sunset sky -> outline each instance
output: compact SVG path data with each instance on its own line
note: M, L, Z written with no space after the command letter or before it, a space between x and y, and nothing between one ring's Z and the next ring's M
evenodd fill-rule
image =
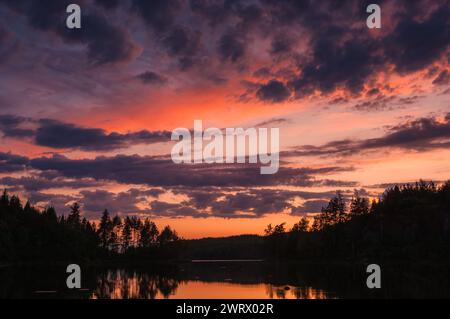
M445 181L450 178L450 1L424 1L192 0L78 0L64 1L0 0L0 186L40 207L54 205L59 214L68 214L68 207L77 200L82 206L83 216L96 221L106 207L112 214L148 216L160 226L171 224L183 238L254 233L262 234L266 224L286 222L289 227L303 216L314 216L338 189L349 198L356 188L365 196L375 199L387 186L423 180ZM204 127L275 127L280 129L280 170L274 175L261 175L257 164L174 164L170 157L172 131L179 127L192 128L195 119L202 120ZM69 30L65 27L66 5L78 2L82 11L82 28ZM382 11L382 29L369 29L366 25L368 3L378 3Z

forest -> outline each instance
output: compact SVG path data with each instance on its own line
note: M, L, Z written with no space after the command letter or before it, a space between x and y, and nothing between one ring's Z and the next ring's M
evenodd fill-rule
M438 260L449 259L450 255L450 180L439 186L432 182L421 181L414 184L392 187L386 190L378 200L374 200L370 203L368 199L360 196L356 190L348 204L344 199L343 195L339 192L331 199L326 207L322 208L322 212L315 216L311 225L307 219L303 218L287 231L284 223L273 226L269 224L265 230L265 257L271 259L320 260L358 260L363 261L372 258L389 261L422 260Z
M122 218L117 215L111 217L108 210L104 210L98 224L81 217L80 205L76 203L70 206L70 211L67 217L63 215L58 216L53 207L48 207L41 211L35 208L28 202L23 206L19 197L14 195L10 197L5 189L0 199L0 261L40 262L53 261L65 261L74 260L80 262L86 262L108 260L133 260L134 258L167 259L175 258L178 253L178 243L180 239L175 231L168 226L159 231L155 224L147 218L143 220L135 216Z
M320 213L311 218L303 217L288 230L285 223L267 226L263 236L246 235L223 238L208 238L193 240L183 240L169 225L160 230L153 221L132 216L111 216L106 209L97 224L82 217L79 203L72 204L68 216L58 215L53 207L40 210L27 203L23 205L18 197L4 192L0 199L0 262L39 262L76 260L82 262L120 261L124 262L205 259L253 259L303 261L337 260L344 261L364 261L370 258L389 261L422 260L450 260L450 181L439 185L432 182L421 182L388 188L379 198L371 202L357 192L348 201L339 190Z

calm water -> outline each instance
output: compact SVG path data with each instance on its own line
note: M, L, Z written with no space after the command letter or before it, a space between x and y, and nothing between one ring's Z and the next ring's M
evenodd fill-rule
M259 261L224 261L202 262L198 261L184 264L108 267L82 267L82 289L74 291L65 287L66 275L64 266L41 267L0 267L0 298L105 298L109 299L122 298L143 298L150 299L173 298L191 299L232 298L316 299L333 298L415 298L442 297L446 298L450 297L448 267L406 265L391 267L382 267L383 271L382 289L374 291L365 287L366 274L364 265L345 266L320 264L310 265L288 264L272 264Z

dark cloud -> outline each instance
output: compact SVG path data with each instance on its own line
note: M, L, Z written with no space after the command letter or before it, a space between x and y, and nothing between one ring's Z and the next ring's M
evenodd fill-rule
M272 41L271 46L270 53L275 55L280 54L288 53L292 50L292 46L294 43L293 39L290 38L285 35L281 34L275 37Z
M433 62L440 58L441 54L445 52L449 45L450 41L450 22L448 18L450 14L450 7L448 2L443 2L441 6L432 14L422 21L418 21L412 15L408 14L403 15L400 21L392 33L388 35L382 44L385 48L385 54L388 60L393 62L398 72L402 73L416 71L428 66Z
M99 128L88 128L77 126L76 125L48 119L34 120L16 116L6 115L0 116L0 131L6 137L10 137L20 139L25 138L29 139L37 145L59 149L72 148L95 151L107 151L124 148L128 147L135 144L147 144L170 141L171 132L167 131L149 131L145 130L127 133L118 133L116 132L108 133ZM34 129L22 127L27 124L32 124L36 126Z
M405 74L430 67L441 59L448 50L450 37L450 29L448 19L450 8L448 2L434 3L424 0L419 5L406 2L383 1L382 5L390 13L383 16L389 28L369 32L365 25L367 1L322 1L318 4L310 0L259 0L248 2L237 0L192 0L188 1L144 0L132 0L128 2L94 0L95 6L91 5L92 1L79 1L83 8L83 29L70 31L63 27L65 6L71 2L67 0L56 1L46 0L39 2L28 0L12 1L0 0L3 4L27 17L30 25L39 30L58 35L67 43L86 45L89 62L94 65L130 61L140 50L125 28L125 17L132 12L140 17L152 34L150 43L161 47L169 54L168 62L176 61L181 70L202 69L206 60L211 64L231 61L237 71L248 70L255 52L246 48L253 43L274 55L290 53L282 58L274 56L271 67L263 66L255 75L286 83L293 96L299 98L317 93L328 94L341 89L348 91L350 97L366 92L369 97L380 93L375 89L367 91L367 87L374 85L380 73L391 72L391 67L401 74ZM238 94L244 100L255 97L255 92L260 89L255 98L265 97L263 88L268 83L262 83L250 94ZM268 101L281 102L287 91L282 89L281 96L269 94ZM226 68L220 65L216 79L223 79ZM300 36L291 34L292 30L298 30ZM288 69L289 73L281 72L281 68ZM225 81L217 81L218 85L223 85ZM267 48L265 38L270 41ZM119 6L121 10L111 10ZM289 62L287 67L282 62Z
M45 193L37 191L31 191L26 193L27 198L29 202L33 205L39 204L39 206L48 207L50 206L55 208L56 212L60 215L67 215L70 210L69 206L70 206L72 202L77 201L79 197L72 195L59 194ZM85 214L82 212L83 216Z
M298 77L291 80L289 84L295 91L297 97L312 94L315 90L319 90L324 94L332 92L338 88L343 88L354 94L360 93L364 89L364 84L368 78L374 74L374 69L381 65L381 59L372 53L376 51L376 45L368 41L362 41L355 39L348 40L341 44L340 37L341 30L336 31L339 35L330 40L328 36L315 38L313 45L313 57L311 61L300 66L301 73Z
M114 9L118 7L119 5L120 0L95 0L96 3L101 6L107 9Z
M448 70L442 70L439 75L434 79L432 83L436 85L446 85L450 84L450 72L446 71Z
M125 30L112 24L103 14L93 11L86 13L82 12L82 29L71 29L65 28L66 8L73 1L63 0L59 1L45 0L37 2L30 0L22 0L20 1L1 1L14 10L26 16L31 26L43 31L51 32L58 35L64 40L68 42L82 44L86 45L88 49L88 58L90 63L94 65L98 65L129 61L136 55L139 49L130 36ZM83 5L84 1L81 1L77 4Z
M265 78L272 76L272 72L271 72L270 68L266 67L262 67L254 72L253 75L254 77Z
M29 162L29 159L26 157L9 153L0 152L0 172L2 173L6 173L24 170L26 166Z
M225 60L229 60L232 62L236 62L240 60L244 56L246 49L244 38L242 36L238 31L234 30L229 30L224 33L221 37L218 42L218 51L220 56Z
M392 32L384 34L380 32L378 37L371 37L364 24L366 14L365 9L368 3L355 1L336 2L326 1L314 5L309 1L268 1L263 1L267 6L268 13L276 23L274 30L281 25L297 26L306 29L309 36L308 51L299 57L296 72L288 79L289 87L294 90L297 99L317 92L328 94L343 88L352 95L360 95L368 84L376 80L376 75L388 71L389 65L393 65L397 72L405 74L425 68L438 61L448 49L450 41L450 30L448 18L450 10L449 2L444 2L436 6L430 5L410 6L404 1L388 8L395 11L389 21L394 27ZM280 37L276 32L271 47L270 52L285 52L291 50L292 45L284 33ZM375 91L369 91L369 96L379 93Z
M180 218L184 217L205 218L211 217L234 218L259 218L268 214L285 212L295 215L301 215L320 211L321 207L326 205L329 198L333 196L335 192L312 192L271 189L218 189L204 188L198 189L182 188L171 190L176 194L186 196L190 199L180 202L166 202L157 198L165 191L157 189L151 189L145 190L133 188L116 193L100 189L94 190L85 190L73 195L64 195L47 193L31 190L26 193L31 203L38 203L42 206L54 206L59 214L66 214L71 203L75 201L82 205L82 215L90 219L98 219L104 209L108 209L111 213L145 215L153 217L163 217ZM304 202L299 206L293 203L297 197Z
M380 91L378 88L374 88L370 89L369 91L367 91L366 95L368 96L372 96L377 95L381 92Z
M60 155L55 155L49 158L43 157L30 160L30 166L41 171L54 170L66 177L75 178L89 177L99 180L109 180L129 184L142 184L154 186L189 186L193 187L208 186L220 186L224 187L241 186L245 187L252 186L282 185L313 186L323 182L315 177L317 176L352 170L352 168L338 167L310 168L293 168L281 167L277 173L272 175L261 175L259 165L253 164L189 164L183 165L175 164L169 159L155 157L132 155L134 156L119 155L112 157L98 157L94 159L85 159L73 160Z
M255 4L250 4L248 5L237 5L236 8L236 15L241 19L240 24L240 28L241 30L245 30L259 24L259 22L261 22L263 14L263 10L262 9L259 5ZM238 2L236 1L236 3L240 3Z
M290 97L290 92L288 88L281 82L276 80L272 80L265 84L261 85L256 94L258 98L262 101L273 103L277 103L282 102L286 100Z
M310 200L306 201L300 206L292 208L291 213L293 215L303 215L309 213L314 213L321 212L322 208L327 206L329 200L327 199L320 199L318 200Z
M320 205L327 202L330 197L335 194L332 192L312 192L296 191L273 189L247 189L238 191L228 190L215 190L211 191L203 190L186 191L184 194L190 196L189 200L182 203L183 205L204 213L208 216L222 217L227 218L256 218L261 217L267 214L284 212L294 214L299 214L320 211L321 207ZM294 198L299 198L305 201L302 206L296 206L293 202ZM197 217L203 217L201 214ZM210 215L206 214L210 211Z
M21 125L28 121L27 119L19 116L9 115L0 115L0 131L3 135L5 137L24 138L33 136L34 131L32 129L21 127Z
M155 216L160 216L176 218L187 217L211 217L215 215L209 215L195 208L179 203L170 203L156 200L151 202L151 214Z
M20 49L20 44L19 40L0 23L0 66L4 65L8 62L17 54Z
M397 99L397 97L395 96L387 96L380 94L374 98L365 100L365 101L355 104L353 108L359 111L376 111L392 109L392 106Z
M178 0L166 1L168 0L154 0L150 1L146 0L133 0L133 7L139 14L147 24L151 26L155 31L159 32L168 30L172 26L181 7L181 6Z
M181 27L177 26L168 33L162 40L163 45L165 46L169 55L174 56L178 58L179 65L182 70L185 70L189 68L194 64L196 60L195 56L201 45L201 32L192 30L185 27Z
M79 42L87 44L88 50L88 57L90 62L95 65L99 65L120 62L128 61L132 59L138 54L139 50L138 46L134 43L127 32L109 23L107 19L102 16L88 15L82 19L83 27L80 29L74 29L75 31L64 29L64 38L67 40Z
M450 137L450 114L447 114L443 122L433 118L422 118L396 126L390 129L387 134L381 137L364 140L343 140L333 141L321 146L315 146L309 145L301 146L292 151L289 151L282 155L289 156L320 156L341 155L350 155L364 151L388 147L393 148L398 148L417 151L424 151L450 147L448 140Z
M37 145L55 148L78 148L86 150L111 150L128 147L131 145L139 143L151 143L168 141L171 133L162 131L160 132L141 131L123 134L114 132L108 133L101 129L95 128L85 128L52 120L40 120L40 126L36 132L35 140Z
M149 206L151 199L164 192L157 189L151 189L145 190L132 188L125 191L115 193L100 189L94 190L85 190L72 195L54 194L48 192L44 193L39 191L30 190L25 193L29 201L33 204L39 204L39 206L53 206L60 215L67 215L71 203L76 202L80 203L82 207L81 212L83 216L89 219L99 219L102 213L105 209L114 214L150 214Z
M385 95L380 93L374 97L370 98L366 98L365 100L354 105L353 108L359 111L383 111L397 109L413 104L420 100L424 96L416 95L402 97L394 95ZM372 89L366 94L369 96L375 95L377 93L370 94L368 93L374 90L379 90L377 89Z
M133 213L140 211L137 204L142 201L140 191L136 189L132 189L125 192L113 193L105 190L85 191L81 191L82 198L80 198L80 201L83 205L83 209L90 214L92 218L95 213L98 218L104 209L108 209L112 213L124 212Z
M152 71L147 71L142 73L137 76L136 77L145 84L152 84L161 85L166 83L167 81L168 80L164 77Z
M8 187L8 188L13 187L16 189L22 188L27 191L38 191L56 188L56 189L65 188L75 189L91 187L97 187L102 185L103 183L94 180L89 178L73 179L69 179L61 177L50 178L46 178L43 176L24 176L20 177L6 177L0 178L0 185L4 185Z

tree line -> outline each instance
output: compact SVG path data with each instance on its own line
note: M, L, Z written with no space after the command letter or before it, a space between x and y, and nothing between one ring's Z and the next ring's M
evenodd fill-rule
M65 260L92 261L104 259L123 259L147 257L174 258L180 239L175 230L166 225L160 232L155 223L147 218L143 219L135 216L126 216L124 219L117 215L111 217L108 210L104 210L99 224L92 222L81 216L81 209L78 203L71 204L68 216L57 216L55 209L51 206L41 210L34 207L28 202L23 206L20 199L17 195L10 196L5 189L0 199L0 261L32 261Z
M337 193L321 211L311 220L304 217L290 229L286 229L285 223L274 225L268 225L265 230L265 250L266 258L273 259L294 259L298 260L333 259L362 260L375 257L379 260L432 259L450 259L450 180L439 186L432 182L419 181L413 184L388 188L381 197L371 202L356 191L348 203L341 192Z
M51 207L40 210L27 203L23 206L18 196L11 196L5 191L0 198L0 261L33 261L72 260L78 262L112 260L130 261L180 259L262 258L273 260L288 260L305 261L337 259L342 260L389 260L450 259L450 181L440 185L421 181L414 184L390 187L376 200L371 201L356 191L350 200L346 200L341 192L337 192L320 213L311 218L302 218L288 230L285 223L267 226L264 236L236 236L232 238L225 238L194 240L182 240L168 225L160 231L154 222L134 216L112 216L105 209L98 224L82 218L79 203L73 203L67 216L57 216L55 209Z

